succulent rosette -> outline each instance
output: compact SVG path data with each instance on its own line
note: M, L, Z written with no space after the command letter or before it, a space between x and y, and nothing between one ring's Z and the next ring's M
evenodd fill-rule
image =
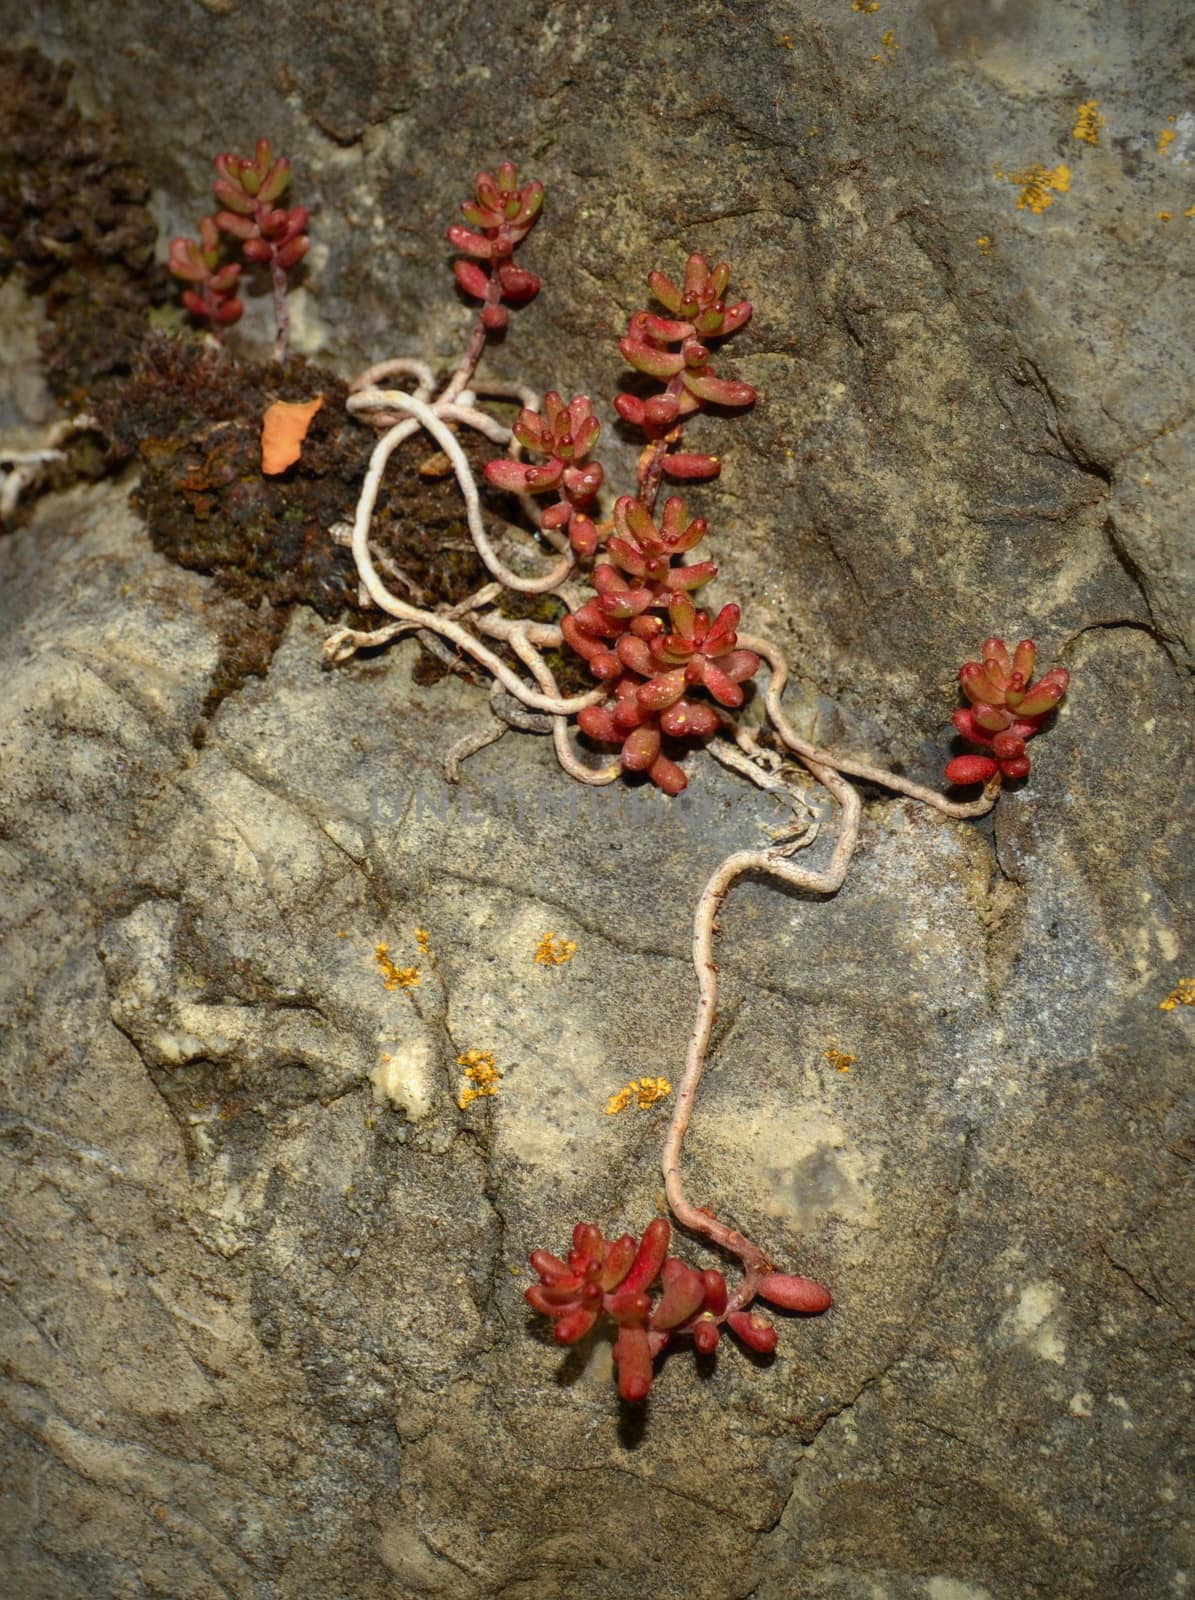
M699 696L703 689L721 707L737 707L745 698L741 687L761 665L754 652L739 649L736 630L741 615L738 605L726 605L715 615L696 606L691 594L718 574L714 562L673 564L691 552L706 534L704 519L688 520L682 500L674 495L666 502L658 525L642 502L624 496L615 504L615 533L606 544L607 559L593 570L596 595L562 620L562 633L567 643L585 659L595 677L610 684L612 697L605 705L585 709L578 718L582 732L597 742L620 745L623 770L646 773L666 793L677 794L686 786L684 773L662 748L662 737L704 739L714 734L721 720L715 707Z
M505 160L493 174L484 171L476 176L473 198L460 206L466 225L454 224L447 229L447 240L467 259L454 262L453 271L460 289L469 296L484 301L480 318L489 332L504 329L508 319L501 300L522 304L537 295L542 283L537 275L513 265L514 248L526 237L542 210L544 195L543 183L534 181L518 186L516 164Z
M182 236L170 240L167 266L171 274L186 284L180 296L185 309L197 318L208 321L216 328L228 326L239 320L243 313L243 303L236 295L242 268L238 263L219 264L222 253L217 218L208 215L199 221L200 237L198 241Z
M240 240L245 259L262 264L275 264L286 273L296 266L311 247L306 231L310 215L307 207L281 207L277 203L291 179L291 164L286 157L274 157L269 140L261 138L251 159L225 152L214 159L218 177L212 188L223 207L214 218L221 229Z
M711 269L704 256L690 254L680 289L662 273L653 270L647 280L657 300L672 314L666 318L644 310L633 314L618 348L631 368L666 385L664 393L645 398L625 392L616 395L615 406L624 421L642 428L650 440L659 440L707 403L737 408L753 404L758 394L750 384L718 377L712 370L709 341L729 336L747 323L753 311L749 302L725 303L731 268L725 262ZM708 479L720 473L720 459L710 455L676 451L659 457L663 474L676 481Z
M952 721L961 735L991 754L957 756L945 766L946 781L958 784L986 783L997 775L1009 779L1025 778L1032 767L1025 743L1042 731L1043 725L1066 693L1070 674L1056 666L1031 683L1036 661L1036 643L1023 639L1011 654L1002 639L993 636L984 642L981 662L967 661L959 672L960 685L971 705L953 712Z
M573 549L579 557L590 557L597 551L599 536L591 512L605 477L600 463L588 460L601 432L587 396L577 396L566 405L558 393L551 391L545 394L543 415L526 408L521 411L512 429L512 435L528 452L548 458L543 466L503 458L485 464L486 479L500 489L536 495L554 493L559 497L540 514L540 528L566 529Z
M772 1354L778 1339L776 1326L765 1316L733 1302L724 1275L715 1269L699 1270L668 1254L672 1231L666 1219L654 1219L638 1241L630 1233L609 1241L595 1224L577 1223L567 1260L540 1249L531 1253L530 1264L540 1281L523 1292L529 1306L552 1321L555 1342L566 1345L579 1343L604 1321L615 1329L614 1354L620 1397L631 1403L645 1401L653 1383L655 1358L676 1338L688 1337L698 1355L713 1355L725 1325L748 1349L758 1354ZM793 1274L767 1273L759 1279L754 1292L779 1308L809 1315L826 1311L833 1304L829 1291L812 1279Z

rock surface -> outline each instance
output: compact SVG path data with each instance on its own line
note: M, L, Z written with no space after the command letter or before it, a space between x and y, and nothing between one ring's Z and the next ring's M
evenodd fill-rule
M988 631L1030 632L1075 675L1067 706L992 824L957 823L875 794L850 878L831 904L743 885L722 917L723 1014L688 1151L688 1184L791 1265L832 1283L835 1311L784 1331L770 1365L725 1348L707 1375L683 1352L666 1359L644 1420L618 1411L606 1345L561 1356L521 1302L527 1250L560 1247L579 1216L638 1230L660 1205L655 1159L666 1106L607 1118L605 1099L631 1076L678 1073L691 1016L690 907L707 871L776 822L768 801L707 764L679 803L623 789L581 793L558 772L547 741L513 733L466 764L458 792L442 784L440 758L484 708L484 692L453 678L420 687L411 644L326 672L320 619L297 608L267 675L226 698L195 740L220 651L211 583L154 555L120 485L56 496L0 544L0 870L3 874L3 1567L8 1592L40 1597L610 1597L650 1591L718 1600L1157 1600L1190 1580L1191 1013L1158 1004L1190 970L1189 780L1191 365L1183 308L1195 124L1181 94L1185 7L847 6L805 22L783 7L369 7L345 14L300 4L97 7L45 0L37 44L76 62L83 101L118 102L171 232L195 215L211 150L271 132L320 208L300 326L325 363L454 352L465 324L436 241L473 167L513 151L550 186L550 210L526 252L547 286L490 359L492 372L609 396L619 371L612 341L652 265L676 268L690 248L728 257L758 313L722 363L766 392L750 417L701 424L726 471L702 496L725 588L797 663L790 703L827 741L936 776L955 668ZM459 1110L459 1054L490 1049L504 1073L499 1094ZM568 965L536 966L535 943L550 929L579 945ZM1072 137L1082 103L1104 117L1096 145ZM387 989L377 945L420 982ZM1056 182L1016 209L1034 163ZM28 13L0 0L10 38Z

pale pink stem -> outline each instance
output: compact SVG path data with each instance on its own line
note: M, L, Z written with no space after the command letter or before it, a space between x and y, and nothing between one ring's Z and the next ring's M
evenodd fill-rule
M273 349L274 358L279 364L284 366L288 355L290 327L290 318L287 287L287 271L280 265L275 252L270 261L276 321L276 336Z

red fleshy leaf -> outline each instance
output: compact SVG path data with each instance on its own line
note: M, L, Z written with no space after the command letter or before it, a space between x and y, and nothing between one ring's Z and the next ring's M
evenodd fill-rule
M725 1276L715 1269L706 1269L702 1273L705 1297L705 1308L716 1316L720 1316L725 1310L728 1303L728 1289Z
M628 1275L623 1281L624 1290L646 1290L650 1288L662 1268L671 1238L671 1229L667 1219L657 1218L648 1224L642 1236L636 1256Z
M446 231L446 237L453 246L464 253L483 260L492 258L494 254L493 244L484 235L476 233L458 224L452 224Z
M683 770L666 756L662 754L657 757L648 770L648 775L652 783L663 792L673 797L681 793L687 786L687 778Z
M660 735L657 727L646 725L637 728L630 734L623 746L621 760L624 769L631 772L645 771L650 767L660 753Z
M721 467L721 460L715 456L689 453L674 453L663 457L662 467L665 476L674 481L697 481L713 479L720 475Z
M611 710L602 706L590 706L582 709L578 715L578 725L584 734L598 742L615 744L620 742L620 737L615 727Z
M660 380L667 380L683 370L684 364L683 356L678 352L664 351L628 336L619 341L619 349L627 363L635 369Z
M665 1284L664 1291L651 1314L650 1321L652 1328L659 1330L672 1330L690 1319L704 1303L705 1289L701 1274L696 1270L678 1262L677 1269Z
M619 1393L624 1400L633 1403L640 1402L646 1398L650 1390L653 1376L651 1351L646 1329L638 1326L622 1326L619 1331L614 1348L614 1358L617 1365Z
M497 488L512 492L523 492L529 487L528 478L533 469L524 463L506 459L496 459L485 464L484 470L487 480Z
M484 299L488 291L489 279L485 271L473 260L455 260L452 265L454 275L459 285L464 292L478 299Z
M557 1343L569 1345L577 1343L589 1333L597 1320L598 1308L583 1306L565 1312L556 1322L553 1332L553 1337Z
M1026 756L1021 756L1013 759L1001 760L1000 769L1003 776L1012 779L1020 779L1028 776L1031 769L1030 759Z
M759 1354L771 1354L776 1348L778 1336L775 1326L762 1316L756 1313L741 1311L730 1314L726 1320L731 1329L747 1347Z
M564 1262L550 1252L543 1250L536 1250L531 1253L529 1260L532 1269L545 1281L553 1280L568 1276L570 1270Z
M712 1355L717 1350L721 1336L720 1328L711 1317L702 1317L692 1328L692 1339L695 1350L703 1356Z
M709 705L699 701L683 698L674 705L663 711L660 717L660 730L672 737L692 737L705 738L711 736L719 727L719 719L716 711Z
M998 770L997 763L988 757L973 755L965 755L953 758L946 766L945 771L946 782L954 784L967 785L987 782Z
M757 1293L772 1304L787 1310L815 1314L823 1312L831 1307L832 1301L831 1293L822 1284L804 1276L780 1273L768 1273L761 1278Z
M682 374L682 380L687 390L699 399L730 407L740 407L752 404L757 398L757 392L751 385L737 381L717 378L708 368L700 369L685 369Z

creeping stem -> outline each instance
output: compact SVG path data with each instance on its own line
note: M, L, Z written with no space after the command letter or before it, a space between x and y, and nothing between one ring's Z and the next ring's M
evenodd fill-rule
M832 770L823 768L815 773L840 803L842 812L838 838L828 867L820 872L796 866L775 851L750 850L733 853L720 864L703 888L695 913L692 948L698 983L698 1004L684 1069L661 1157L667 1200L679 1223L739 1258L745 1276L732 1296L730 1310L740 1309L754 1301L760 1276L772 1266L764 1252L745 1236L687 1200L680 1173L682 1148L705 1067L711 1031L717 1014L718 978L712 948L717 915L732 885L743 875L766 875L809 893L832 895L840 888L857 839L860 801L856 791Z

